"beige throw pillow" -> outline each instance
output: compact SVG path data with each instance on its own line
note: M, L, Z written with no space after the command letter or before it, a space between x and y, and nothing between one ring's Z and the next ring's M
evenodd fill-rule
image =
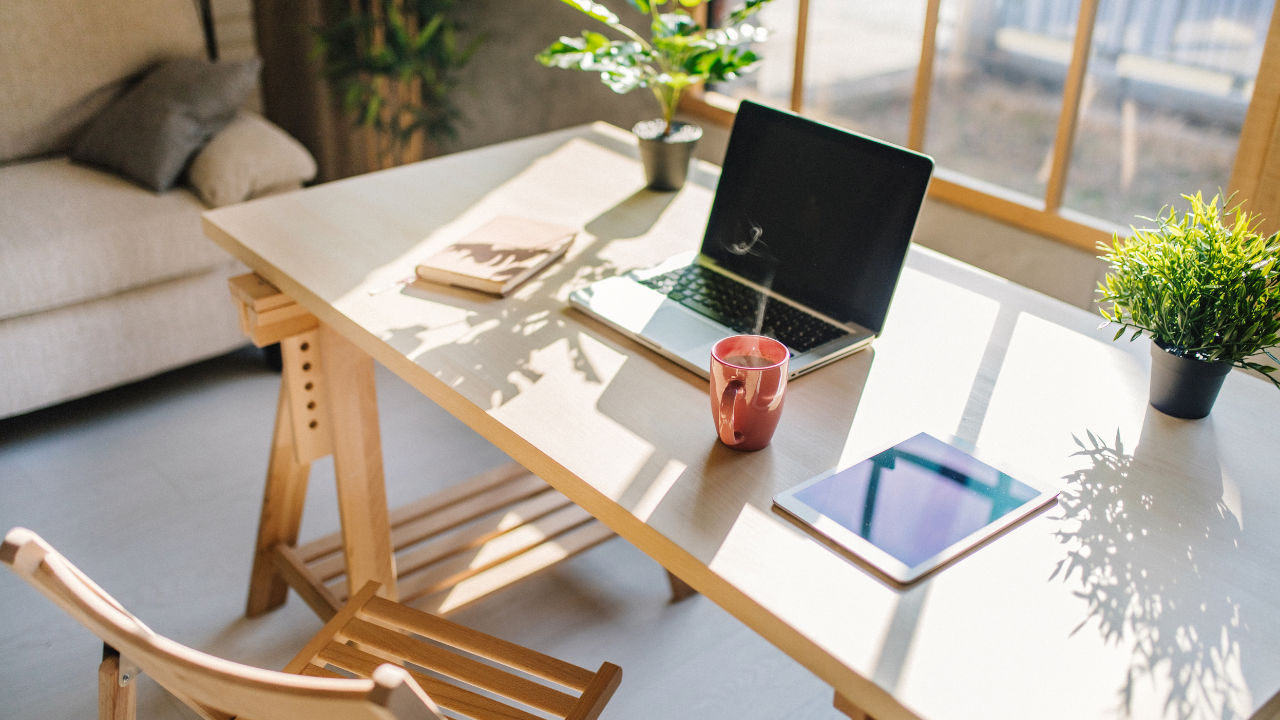
M264 195L283 188L295 187L316 176L317 164L304 146L284 131L255 113L241 110L234 120L213 137L196 156L189 169L188 180L207 205L215 208Z

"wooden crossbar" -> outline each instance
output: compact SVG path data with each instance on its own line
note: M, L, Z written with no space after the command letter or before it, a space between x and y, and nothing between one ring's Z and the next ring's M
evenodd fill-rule
M391 512L400 600L408 601L429 596L424 605L448 614L613 537L614 533L535 476L512 463ZM347 599L348 591L340 533L335 533L294 548L281 544L276 547L276 566L287 583L324 619L330 618Z

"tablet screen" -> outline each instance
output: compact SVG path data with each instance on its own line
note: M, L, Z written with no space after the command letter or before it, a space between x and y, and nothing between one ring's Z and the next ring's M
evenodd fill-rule
M922 433L849 468L806 483L779 496L777 503L790 511L795 504L788 497L821 516L820 524L799 513L793 513L840 543L844 534L827 532L831 522L913 570L968 538L975 544L991 533L981 533L991 526L993 532L1015 520L1000 521L1022 507L1027 512L1045 504L1053 497L994 468L955 447ZM898 573L889 572L898 580L907 580ZM953 555L967 549L961 546Z

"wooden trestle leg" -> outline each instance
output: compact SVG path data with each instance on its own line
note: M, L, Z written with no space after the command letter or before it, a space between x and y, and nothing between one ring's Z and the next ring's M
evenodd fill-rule
M277 567L275 556L277 546L295 547L298 539L311 462L330 453L331 432L323 381L319 370L318 331L310 330L281 340L281 352L283 364L281 385L246 611L247 617L255 617L282 605L286 599L288 587L286 578Z
M360 588L370 581L381 583L378 595L396 601L397 574L395 570L384 478L375 384L374 366L372 358L327 325L321 324L320 332L324 376L329 396L335 470L349 587Z
M373 359L255 274L230 279L232 294L239 306L242 328L259 348L279 341L284 366L246 611L249 617L260 615L284 603L290 587L323 619L330 620L346 602L350 589L374 580L382 586L378 593L389 599L416 599L421 608L441 615L449 613L615 536L611 530L516 463L497 468L393 511L387 509ZM311 463L333 454L342 531L297 545Z

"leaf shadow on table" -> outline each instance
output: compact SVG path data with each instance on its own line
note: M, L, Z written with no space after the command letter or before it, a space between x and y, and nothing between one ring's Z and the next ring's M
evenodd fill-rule
M644 369L625 363L596 403L601 413L659 450L649 457L617 500L709 564L736 526L743 506L749 505L769 515L773 496L839 463L875 359L875 351L869 348L818 370L822 377L806 376L790 381L781 420L770 445L756 452L734 451L719 441L712 417L707 381L668 362L663 367L683 382L657 384L646 382ZM677 409L692 416L672 416ZM672 467L680 468L679 475L672 476Z
M603 380L582 349L579 322L568 322L567 298L573 291L627 270L607 256L612 243L640 238L650 231L673 200L676 194L640 190L585 224L586 237L580 236L581 248L573 248L566 259L553 264L505 300L463 289L418 282L405 286L400 292L413 297L445 303L466 311L465 317L455 322L451 341L423 350L424 337L443 328L417 325L393 329L382 339L410 357L449 354L451 346L464 345L479 349L488 362L483 367L458 367L456 372L437 376L464 393L479 375L484 386L474 389L487 396L491 408L502 405L542 378L534 355L563 341L574 370L593 384ZM589 326L608 344L633 343L594 321ZM573 321L584 321L587 316L577 315Z
M1152 685L1169 688L1163 700L1162 715L1180 720L1246 718L1252 714L1250 695L1242 674L1242 642L1250 631L1240 600L1215 580L1216 567L1202 565L1204 557L1229 558L1243 537L1240 520L1224 503L1221 480L1221 475L1212 420L1190 422L1173 420L1148 407L1140 440L1131 455L1118 432L1110 444L1091 431L1074 438L1091 465L1069 475L1059 500L1062 528L1055 533L1068 553L1055 567L1049 580L1078 585L1075 594L1087 604L1087 612L1072 634L1097 631L1108 644L1130 646L1130 664L1116 696L1120 716L1131 714L1136 694Z

